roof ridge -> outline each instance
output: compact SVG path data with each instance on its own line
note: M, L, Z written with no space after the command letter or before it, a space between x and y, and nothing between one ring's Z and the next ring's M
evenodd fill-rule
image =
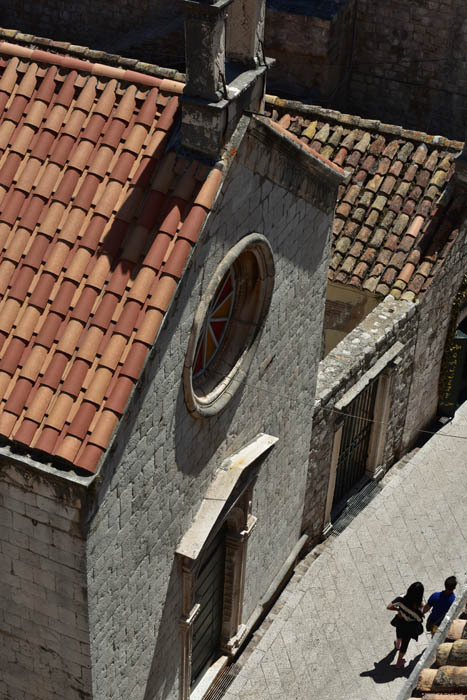
M267 104L292 112L313 116L318 115L324 119L352 127L405 138L432 146L438 146L456 151L462 149L463 142L449 139L440 135L431 135L421 131L411 130L398 125L388 124L375 119L369 119L314 105L305 104L299 101L284 99L274 95L265 94L265 99Z
M271 118L265 117L267 121L268 126L272 127L284 137L296 144L300 148L338 174L345 177L347 176L345 170L302 141L295 135L276 122L274 122Z
M146 85L148 76L161 80L165 79L178 83L184 87L186 80L186 75L176 70L118 55L67 42L56 41L48 38L23 33L18 30L0 27L0 47L5 45L13 47L18 45L20 52L10 55L20 55L26 57L21 51L25 49L31 51L40 50L41 54L49 54L56 57L54 61L46 61L45 57L40 59L41 62L49 62L56 65L67 65L60 59L69 58L71 63L72 57L82 62L97 66L101 69L99 75L105 77L117 77L115 71L120 69L124 72L131 72L130 80L136 83L135 73L147 78L143 81ZM76 70L85 71L90 69L83 67ZM108 76L104 71L105 67L109 69ZM182 86L178 89L181 93Z

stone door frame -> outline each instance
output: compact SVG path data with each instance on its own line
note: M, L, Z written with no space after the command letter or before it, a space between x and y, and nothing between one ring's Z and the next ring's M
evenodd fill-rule
M247 633L246 625L242 623L242 616L248 541L258 519L251 513L252 495L260 464L260 458L277 442L277 438L261 433L255 440L223 463L216 477L209 488L191 527L182 539L176 551L180 565L182 580L182 612L180 621L181 657L180 700L196 700L204 695L222 669L237 652ZM205 673L195 688L191 689L191 659L193 635L193 624L200 611L200 606L194 599L194 594L197 574L202 563L204 552L225 523L226 527L223 608L220 647L221 657Z
M366 473L370 479L377 481L383 477L385 472L384 461L384 452L386 440L387 425L390 413L392 398L392 390L396 368L401 360L400 355L405 345L398 341L377 361L335 405L334 409L337 413L333 426L334 432L328 485L324 516L323 537L327 537L332 530L331 513L333 502L338 462L345 416L352 401L376 378L378 382L373 419L374 423L371 432L366 465Z

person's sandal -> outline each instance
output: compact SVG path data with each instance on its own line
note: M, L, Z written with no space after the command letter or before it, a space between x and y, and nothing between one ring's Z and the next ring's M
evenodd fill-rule
M399 660L398 660L395 665L397 668L401 668L404 667L405 663L405 659L403 658Z

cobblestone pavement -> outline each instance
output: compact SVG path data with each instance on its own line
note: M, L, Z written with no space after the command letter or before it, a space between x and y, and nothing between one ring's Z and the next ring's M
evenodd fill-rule
M395 698L426 645L429 637L425 633L409 646L406 669L394 668L393 629L389 623L393 615L385 606L397 595L403 594L411 581L422 580L427 595L440 588L446 576L455 573L462 583L466 578L467 558L467 439L454 438L447 435L467 435L467 402L457 413L455 419L430 440L404 464L400 463L385 477L384 488L339 537L329 540L318 559L311 554L301 564L270 615L256 635L257 644L240 658L240 673L224 696L226 700L267 699L366 700Z

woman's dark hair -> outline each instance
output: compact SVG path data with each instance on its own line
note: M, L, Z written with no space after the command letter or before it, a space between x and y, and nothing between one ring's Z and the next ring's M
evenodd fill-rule
M417 581L411 584L408 589L404 598L407 604L411 607L420 607L422 603L424 591L424 587L422 583Z

